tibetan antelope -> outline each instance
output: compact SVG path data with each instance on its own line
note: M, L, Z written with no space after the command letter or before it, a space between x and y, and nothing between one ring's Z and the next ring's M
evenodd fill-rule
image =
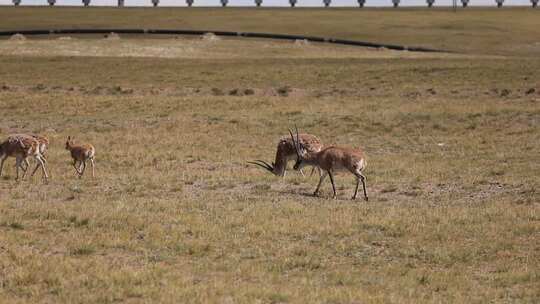
M48 137L44 135L34 134L29 134L29 135L37 140L39 144L39 150L44 159L45 157L45 155L48 149L50 143Z
M298 132L296 128L296 140L290 128L289 133L294 144L297 156L297 160L294 166L294 170L298 170L307 165L315 166L319 168L323 171L316 189L313 195L318 196L321 185L327 175L329 175L333 190L333 198L337 197L334 181L334 173L341 171L348 171L354 175L357 181L355 191L352 197L353 200L356 199L360 182L362 182L365 201L368 201L366 185L366 178L362 173L366 166L366 161L362 150L360 149L339 147L335 146L325 146L321 151L311 152L305 149L300 143L301 141Z
M296 160L297 155L294 143L288 136L283 136L280 140L278 144L274 163L270 164L262 160L250 161L249 163L259 166L278 176L284 177L286 173L286 168L289 160ZM310 134L299 134L298 136L300 145L307 151L312 152L317 152L321 150L323 146L322 142L315 136ZM300 170L301 174L305 174Z
M39 147L39 151L41 155L43 161L46 163L46 153L48 149L50 143L48 137L43 135L33 134L13 134L8 136L8 138L15 138L21 136L23 136L32 137L38 141ZM24 163L27 169L29 165L28 158L24 159Z
M45 162L40 152L39 143L36 139L30 136L21 134L17 135L13 135L0 144L0 175L1 177L4 162L9 156L16 157L16 169L17 175L16 180L19 180L19 168L23 170L23 174L22 179L24 179L26 175L28 167L27 158L31 156L36 160L37 164L31 175L32 177L40 166L42 169L43 178L47 179L48 175L45 168ZM27 164L26 168L22 166L23 161Z
M81 179L85 171L86 167L86 161L90 160L91 165L92 169L92 177L95 177L94 167L94 163L95 149L91 144L85 144L77 145L73 144L72 139L69 135L66 142L66 150L69 150L73 161L73 166ZM77 163L80 165L77 168Z

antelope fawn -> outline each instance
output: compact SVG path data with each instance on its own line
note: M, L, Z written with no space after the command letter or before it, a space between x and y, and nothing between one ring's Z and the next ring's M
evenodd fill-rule
M357 181L355 191L352 200L356 199L360 182L362 182L365 201L368 201L366 185L366 178L362 173L366 166L366 162L364 154L361 149L339 147L335 146L328 146L319 151L311 152L305 149L300 143L301 141L298 132L296 128L296 140L290 128L289 133L294 144L297 156L297 160L294 166L294 170L298 170L307 165L315 166L324 171L321 175L316 189L313 195L318 196L321 185L327 175L329 175L333 190L333 198L337 197L333 176L335 172L344 171L348 171L354 175Z
M20 133L22 134L14 134L9 136L9 138L13 138L21 136L24 136L31 137L37 140L39 145L39 151L44 162L45 163L47 162L46 157L46 153L48 149L50 143L48 137L43 135L33 134L24 134ZM29 163L27 158L25 158L24 161L25 166L24 170L25 170L29 167Z
M95 149L91 144L74 145L70 136L68 136L65 149L70 151L73 162L73 166L81 179L85 171L86 167L86 161L90 159L92 170L92 177L95 177L94 167L94 163ZM77 162L79 162L79 166L77 168Z
M40 166L42 169L43 178L48 179L48 175L45 168L45 162L41 154L38 140L30 136L21 134L9 136L5 141L0 144L0 175L1 177L4 162L9 156L16 157L16 172L17 176L15 180L19 180L19 168L23 170L23 174L22 179L24 179L26 175L28 167L27 159L29 156L33 156L36 160L37 164L31 175L32 177ZM26 169L22 165L23 161L27 164Z
M288 136L283 136L280 140L278 144L274 163L270 164L262 160L251 161L247 163L254 164L263 168L275 175L278 176L284 177L286 173L286 168L289 160L296 160L297 155L294 143ZM299 134L298 136L300 144L308 151L312 152L316 152L321 150L323 146L322 142L315 136L310 134ZM305 174L300 170L301 174Z
M39 144L39 150L44 159L45 159L45 155L48 149L50 143L48 137L44 135L34 134L29 134L29 135L37 140Z

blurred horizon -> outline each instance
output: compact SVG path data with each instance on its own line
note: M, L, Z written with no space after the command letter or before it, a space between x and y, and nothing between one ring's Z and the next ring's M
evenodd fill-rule
M152 0L125 0L124 7L152 7ZM289 7L289 0L263 0L262 7L270 8L275 7ZM227 6L232 7L255 7L255 0L228 0ZM159 7L187 7L185 0L159 0ZM194 0L193 7L221 7L220 0ZM324 7L323 0L297 0L296 7ZM366 0L364 7L392 7L392 0ZM469 7L496 7L496 0L469 0ZM400 0L399 7L426 7L427 5L425 0ZM332 0L330 7L358 7L357 0ZM20 6L48 6L47 0L21 0ZM90 6L117 6L117 0L90 0ZM531 0L504 0L504 6L531 6ZM56 0L55 6L83 6L81 0ZM452 0L435 0L434 7L448 7L452 6ZM13 6L12 0L0 0L0 6ZM461 6L461 0L457 0L458 6Z

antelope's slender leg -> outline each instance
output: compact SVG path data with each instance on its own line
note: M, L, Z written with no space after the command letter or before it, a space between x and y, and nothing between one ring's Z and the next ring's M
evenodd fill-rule
M25 164L25 168L24 166L23 168L21 163L21 168L23 171L27 171L29 167L29 165L30 165L28 160L26 157L23 162Z
M7 157L7 155L3 157L0 162L0 177L2 174L4 162Z
M79 161L79 166L77 171L79 178L82 178L83 172L83 162L81 161Z
M365 176L360 173L360 178L362 182L363 185L363 189L365 200L368 201L367 188L366 184L366 180L367 180Z
M334 199L337 198L337 194L336 192L335 185L333 177L333 174L329 171L328 170L328 175L329 175L333 190L333 197Z
M311 177L315 171L317 169L319 173L319 178L321 174L320 168L316 167L312 167L312 169L309 176Z
M80 174L79 170L77 166L77 161L75 158L73 161L73 166L78 174Z
M74 160L74 167L76 170L77 175L82 175L82 171L83 163L81 160ZM78 166L77 164L78 162Z
M314 193L315 196L318 196L319 194L320 187L322 183L326 177L328 173L327 172L326 170L320 177L320 179L316 189Z
M79 176L81 179L85 171L86 167L86 160L81 161L82 165L81 164L82 169Z
M22 180L24 180L27 174L29 168L29 164L27 158L20 158L16 165L17 166L23 171ZM22 163L27 164L26 168L23 167Z
M304 177L305 179L305 175L302 169L299 170L303 178Z
M34 169L31 174L31 177L33 177L39 167L41 163L37 155L35 158L36 159L36 163L37 163Z
M356 180L356 184L355 191L352 197L352 200L355 200L356 199L359 186L361 178L361 177L355 174Z
M48 176L45 166L46 161L41 155L38 160L41 164L42 169L42 173L46 180L47 178L48 180Z
M20 180L19 179L19 171L20 163L21 161L19 156L17 156L16 159L16 181ZM24 179L24 174L23 177Z
M46 180L48 177L48 175L45 168L45 163L41 156L36 156L35 158L37 162L37 164L31 175L32 177L40 166L42 169L42 173Z
M95 166L94 163L94 158L91 158L90 161L91 161L92 173L92 177L95 178L95 174L94 167Z

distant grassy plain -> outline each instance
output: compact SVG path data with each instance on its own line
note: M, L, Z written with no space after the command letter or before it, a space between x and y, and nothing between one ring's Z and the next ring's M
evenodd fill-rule
M48 159L52 178L46 185L38 177L18 183L14 181L13 158L6 162L6 173L0 181L0 303L109 303L118 302L265 303L535 303L540 301L540 61L532 49L511 51L513 41L532 44L535 28L525 26L531 13L525 10L470 10L456 14L465 24L505 17L505 30L498 36L488 28L475 29L481 38L461 47L462 35L449 35L444 43L436 39L443 32L437 27L444 18L411 18L415 15L455 16L441 10L276 10L275 26L275 32L314 34L438 47L451 46L468 54L423 54L322 45L265 41L131 38L106 39L0 40L0 137L22 131L45 133L52 139ZM318 179L289 172L283 180L244 163L252 159L273 159L277 140L294 124L330 143L363 147L368 155L367 177L370 202L350 201L354 182L348 174L337 177L339 200L332 200L329 182L324 185L322 198L311 197ZM1 8L0 29L26 28L109 26L139 27L155 23L161 28L202 27L205 10L145 9ZM76 179L63 143L68 135L97 146L97 178ZM224 16L231 13L271 14L273 10L209 9L206 27L214 29L248 30L256 22ZM340 26L349 14L379 15L380 25L370 28L369 18L355 18L356 27ZM407 31L374 32L384 24L425 29L417 35ZM314 14L332 19L315 28ZM99 13L106 13L100 21L90 21ZM253 31L270 31L260 23ZM462 24L447 19L448 27Z
M304 8L224 8L121 8L91 7L85 8L59 7L0 7L1 29L98 28L159 28L242 31L297 34L362 40L383 43L389 43L429 47L469 53L540 56L540 28L538 24L539 10L525 7L519 8L477 8L459 9L456 14L449 8L416 9L406 8L395 9L353 8L312 9Z

